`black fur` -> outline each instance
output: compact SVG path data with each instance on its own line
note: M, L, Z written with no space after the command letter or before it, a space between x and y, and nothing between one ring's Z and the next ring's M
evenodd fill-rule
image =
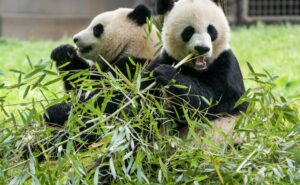
M128 18L134 21L140 26L145 24L148 16L149 19L151 15L151 12L146 6L142 5L138 5L133 11L128 14Z
M227 50L220 54L220 56L205 70L201 71L197 71L187 66L182 66L180 70L178 71L170 65L174 63L179 63L175 59L169 56L166 51L165 51L150 64L147 66L143 75L146 76L153 70L154 79L146 81L142 84L142 89L145 88L155 80L159 84L169 86L168 91L172 94L180 97L196 109L203 110L208 109L207 118L214 119L218 114L227 113L233 115L245 110L247 108L247 104L243 104L235 108L233 107L245 91L243 80L239 65L236 58L231 50ZM204 97L208 100L212 100L213 106L206 104L201 97ZM186 86L187 88L177 88L175 84Z
M93 33L96 38L99 38L102 34L104 30L104 28L102 24L97 24L93 29Z
M163 15L171 10L174 6L174 1L172 0L157 0L157 4L156 11L157 9L157 14L162 15Z
M184 42L188 42L191 38L195 32L195 29L191 26L189 26L185 28L182 33L181 36Z
M51 126L63 126L65 122L68 119L70 110L71 110L71 105L67 103L58 103L60 104L56 104L48 108L45 114L44 115L44 119L46 123Z
M215 41L216 40L218 36L218 32L216 28L212 25L209 25L207 28L207 30L210 36L212 41Z

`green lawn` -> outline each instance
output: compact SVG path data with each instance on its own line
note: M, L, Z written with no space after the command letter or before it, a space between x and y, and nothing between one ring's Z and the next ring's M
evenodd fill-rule
M2 82L6 84L7 86L17 84L19 74L11 71L13 69L21 71L27 73L32 70L28 61L28 57L31 62L33 66L46 61L50 61L50 54L53 48L54 48L60 44L68 42L64 40L56 42L50 41L27 41L5 40L1 39L0 42L0 52L1 50L0 62L1 66L0 71L0 83ZM6 104L7 104L16 106L8 106L7 110L15 110L21 107L15 104L30 102L34 98L41 99L41 94L39 91L35 90L30 91L26 97L27 98L23 98L25 88L21 88L17 89L13 88L15 89L3 90L0 89L0 97L6 95ZM61 83L57 83L51 86L55 89L55 92L63 92L63 87ZM3 117L3 112L0 112L0 121ZM53 76L51 77L47 76L46 79L54 78ZM53 66L53 72L55 69Z
M245 79L249 76L249 71L245 65L247 61L253 66L256 71L266 70L280 78L276 81L278 94L288 96L300 95L300 39L299 35L300 31L300 25L269 26L259 24L259 25L247 29L238 27L233 29L231 41L231 45L239 60ZM248 89L250 86L247 82Z
M220 146L203 139L197 139L206 145L205 151L190 146L190 141L180 140L176 137L170 136L162 137L158 134L154 149L152 141L143 141L143 145L137 152L136 158L125 149L130 145L131 138L127 135L132 129L132 124L126 124L118 119L112 119L113 126L109 125L105 131L106 135L101 144L109 149L92 147L88 151L79 153L72 152L72 146L68 148L66 157L60 157L58 161L37 162L33 157L26 161L21 158L15 148L22 137L29 131L45 136L49 136L48 129L33 129L30 125L43 111L42 106L36 102L44 99L41 90L52 99L64 96L62 82L57 82L48 86L44 89L35 85L43 71L39 71L35 74L28 61L27 55L33 66L48 63L51 50L60 44L71 42L65 39L57 42L49 41L21 41L0 39L0 183L10 184L65 184L67 180L73 184L79 184L79 180L96 158L100 155L108 156L109 151L115 150L120 153L109 162L111 172L116 175L115 184L157 184L220 184L224 182L228 184L300 184L300 119L299 115L300 81L300 25L276 25L268 26L260 24L250 27L232 27L231 46L240 63L245 80L246 88L254 89L247 97L250 104L249 110L238 123L234 133L238 134L242 132L246 135L244 144L239 148L234 147L233 143L228 140L228 145ZM146 102L132 122L141 124L155 122L155 115L161 115L159 109L152 104ZM249 80L255 78L247 66L248 61L256 72L266 74L265 70L277 77L274 90L272 82L260 75L256 76L256 82ZM134 161L130 171L124 175L124 158ZM200 122L190 119L189 123L191 127L190 138L196 138L193 132ZM42 81L43 85L58 77L50 72ZM92 184L99 177L96 175L86 179L87 184ZM24 86L18 88L7 88L24 81ZM48 65L45 69L56 72L55 67ZM24 73L19 80L19 72L14 72L10 69L18 70ZM38 113L34 112L37 105ZM43 102L44 107L49 103ZM173 145L177 147L175 153ZM1 109L1 107L5 108L6 112ZM1 84L5 83L5 89ZM29 86L31 90L27 92Z

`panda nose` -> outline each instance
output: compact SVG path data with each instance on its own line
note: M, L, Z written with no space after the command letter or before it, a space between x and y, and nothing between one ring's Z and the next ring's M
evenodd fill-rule
M79 39L78 37L74 37L73 39L74 43L76 43L80 40Z
M196 46L194 47L197 52L201 55L206 53L211 50L210 49L210 48L202 46Z

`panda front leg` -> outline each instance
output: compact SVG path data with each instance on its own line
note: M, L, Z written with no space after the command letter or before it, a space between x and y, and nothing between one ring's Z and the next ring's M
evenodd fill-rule
M83 59L79 57L75 49L72 45L66 44L59 46L53 50L52 49L51 55L51 59L54 61L57 68L60 74L63 73L67 72L67 73L64 77L63 75L63 80L64 86L66 91L75 90L79 89L79 87L75 85L76 86L72 85L76 79L69 80L68 78L72 75L78 71L88 69L90 68L90 65ZM61 102L63 103L56 104L48 108L43 116L45 121L47 125L54 126L63 126L63 124L68 120L70 109L71 111L71 104L69 103Z
M64 86L66 91L74 90L74 88L71 84L73 82L68 80L74 70L84 69L88 69L89 67L88 63L87 63L77 55L76 51L74 47L68 44L64 44L66 45L61 45L54 49L51 53L51 59L54 61L59 73L68 72L70 73L66 75L63 78ZM50 126L63 126L63 125L68 118L71 107L70 103L66 103L62 102L63 103L59 103L52 106L47 109L43 116L46 124ZM71 62L68 64L66 63Z
M210 99L215 100L217 96L216 97L216 92L213 91L213 89L204 84L200 83L197 79L187 76L180 74L175 68L170 65L162 64L164 65L160 65L153 70L153 74L157 83L163 85L163 86L168 85L169 85L169 87L168 91L172 94L176 96L178 96L186 101L193 107L197 109L203 110L209 108L210 105L203 103L200 97L200 96L204 97L209 100ZM176 85L184 86L187 88L180 88L176 87Z
M73 46L68 44L63 44L65 45L61 45L54 49L51 53L51 59L54 61L59 72L60 73L69 72L63 78L64 86L66 91L75 90L79 88L78 86L71 85L75 83L73 83L76 79L69 80L69 77L76 73L76 72L90 68L90 66L85 60L78 56L76 50Z

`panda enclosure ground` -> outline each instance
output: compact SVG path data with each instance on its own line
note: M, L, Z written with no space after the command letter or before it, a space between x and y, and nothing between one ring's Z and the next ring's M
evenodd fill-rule
M276 100L267 114L277 115L274 122L264 126L264 131L260 131L259 137L252 140L247 140L241 150L220 148L216 150L212 158L205 158L203 153L199 152L200 159L206 164L202 167L188 167L194 170L208 170L204 172L192 172L202 174L193 178L187 171L187 180L183 181L184 177L177 174L178 178L172 179L175 173L168 169L167 161L159 161L160 169L158 173L153 172L153 177L147 177L152 182L159 184L182 182L190 183L202 181L209 184L220 183L236 184L241 183L256 183L281 184L300 183L300 125L299 121L300 117L297 111L300 107L300 26L291 24L267 26L260 24L248 28L242 27L232 27L231 45L240 63L245 80L246 88L256 88L258 84L249 79L253 77L246 63L250 63L256 72L265 74L264 69L274 76L278 76L274 83L276 85L272 92L275 97L283 96L287 102ZM33 97L37 99L43 99L42 95L37 89L27 92L26 87L6 89L1 86L3 82L7 87L18 82L18 72L14 72L10 69L20 70L26 73L31 71L27 56L33 65L39 63L40 60L47 61L52 49L62 43L71 42L68 38L57 42L47 41L27 41L5 40L1 39L0 43L0 102L5 100L3 104L7 114L0 110L0 182L15 184L18 180L28 183L42 181L52 184L57 181L64 182L66 178L79 177L80 169L88 163L82 162L96 157L95 149L79 154L73 155L68 159L61 159L56 162L51 161L46 162L49 168L43 168L45 164L34 161L28 161L28 168L19 157L7 155L8 151L12 149L14 140L13 135L9 137L5 135L5 128L10 128L12 132L22 126L17 110L31 108L31 104L21 104L31 102ZM63 91L61 83L57 82L48 87L61 96ZM182 163L189 153L183 150L181 154L182 160L178 160L178 164ZM44 81L57 78L53 75L46 75ZM9 122L5 121L13 112L16 116ZM256 126L246 128L256 130L261 126L258 122ZM30 175L24 175L24 171L30 171ZM148 182L142 178L141 182ZM26 134L19 131L18 134ZM27 97L23 98L25 92ZM263 108L256 111L263 111ZM287 115L283 112L287 110ZM281 123L280 119L285 120Z

